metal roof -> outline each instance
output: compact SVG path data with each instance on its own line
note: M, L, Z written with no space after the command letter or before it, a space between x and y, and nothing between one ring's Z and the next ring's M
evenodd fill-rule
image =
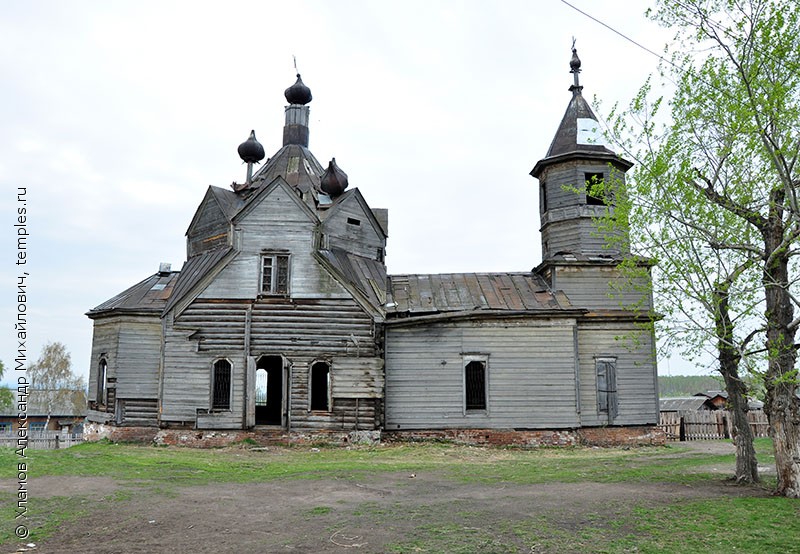
M193 289L196 284L222 260L233 251L233 247L222 247L195 255L185 262L175 285L173 293L163 307L163 312L166 313L175 306L177 302Z
M337 248L326 250L320 250L319 254L334 270L341 280L355 288L379 311L383 311L383 306L386 302L387 286L387 276L385 267L381 262L352 254Z
M152 275L92 309L86 315L92 318L98 315L112 311L129 312L145 312L160 313L164 308L178 280L179 272L172 271L168 273L157 273Z
M663 398L660 399L660 411L695 411L709 409L707 397L697 396L687 397Z
M390 276L390 296L387 300L386 310L388 314L422 315L435 313L496 311L507 312L566 311L575 309L561 291L551 292L542 278L532 273L456 273L452 274L414 274Z

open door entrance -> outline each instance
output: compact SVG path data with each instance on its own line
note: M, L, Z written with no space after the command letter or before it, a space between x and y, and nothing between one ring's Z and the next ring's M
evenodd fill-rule
M282 356L276 355L266 355L260 357L257 362L255 385L255 425L282 425L283 404L284 396L284 369Z

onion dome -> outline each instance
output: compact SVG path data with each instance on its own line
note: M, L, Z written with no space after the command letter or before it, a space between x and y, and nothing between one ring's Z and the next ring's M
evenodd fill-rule
M300 74L298 72L297 77L297 82L285 90L284 94L287 101L291 104L295 104L304 105L309 103L312 99L312 95L310 90L302 81Z
M252 130L248 139L238 146L238 154L243 161L247 163L256 163L261 161L265 156L265 152L263 147L256 139L254 130Z
M579 59L575 46L572 49L572 57L570 61L570 67L572 73L579 72L581 65L581 60Z
M320 188L332 198L334 198L341 195L348 186L348 178L345 172L342 171L335 162L335 158L332 159L320 180Z

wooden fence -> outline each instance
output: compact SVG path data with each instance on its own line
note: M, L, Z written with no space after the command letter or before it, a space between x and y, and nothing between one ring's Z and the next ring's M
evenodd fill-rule
M53 431L37 432L29 432L27 439L27 448L36 449L53 449L66 448L83 442L83 434L77 434L61 433ZM16 448L20 446L18 442L19 438L16 433L4 433L0 435L0 447L9 447Z
M659 427L665 431L668 440L681 441L727 439L732 437L733 418L731 412L724 410L717 411L693 411L661 412ZM768 437L768 422L766 413L758 411L752 411L747 413L748 420L755 437Z

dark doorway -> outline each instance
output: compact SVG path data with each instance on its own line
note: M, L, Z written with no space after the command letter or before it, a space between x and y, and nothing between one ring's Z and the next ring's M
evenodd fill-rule
M283 357L275 355L266 355L258 358L256 375L255 414L255 425L282 425L283 399Z

